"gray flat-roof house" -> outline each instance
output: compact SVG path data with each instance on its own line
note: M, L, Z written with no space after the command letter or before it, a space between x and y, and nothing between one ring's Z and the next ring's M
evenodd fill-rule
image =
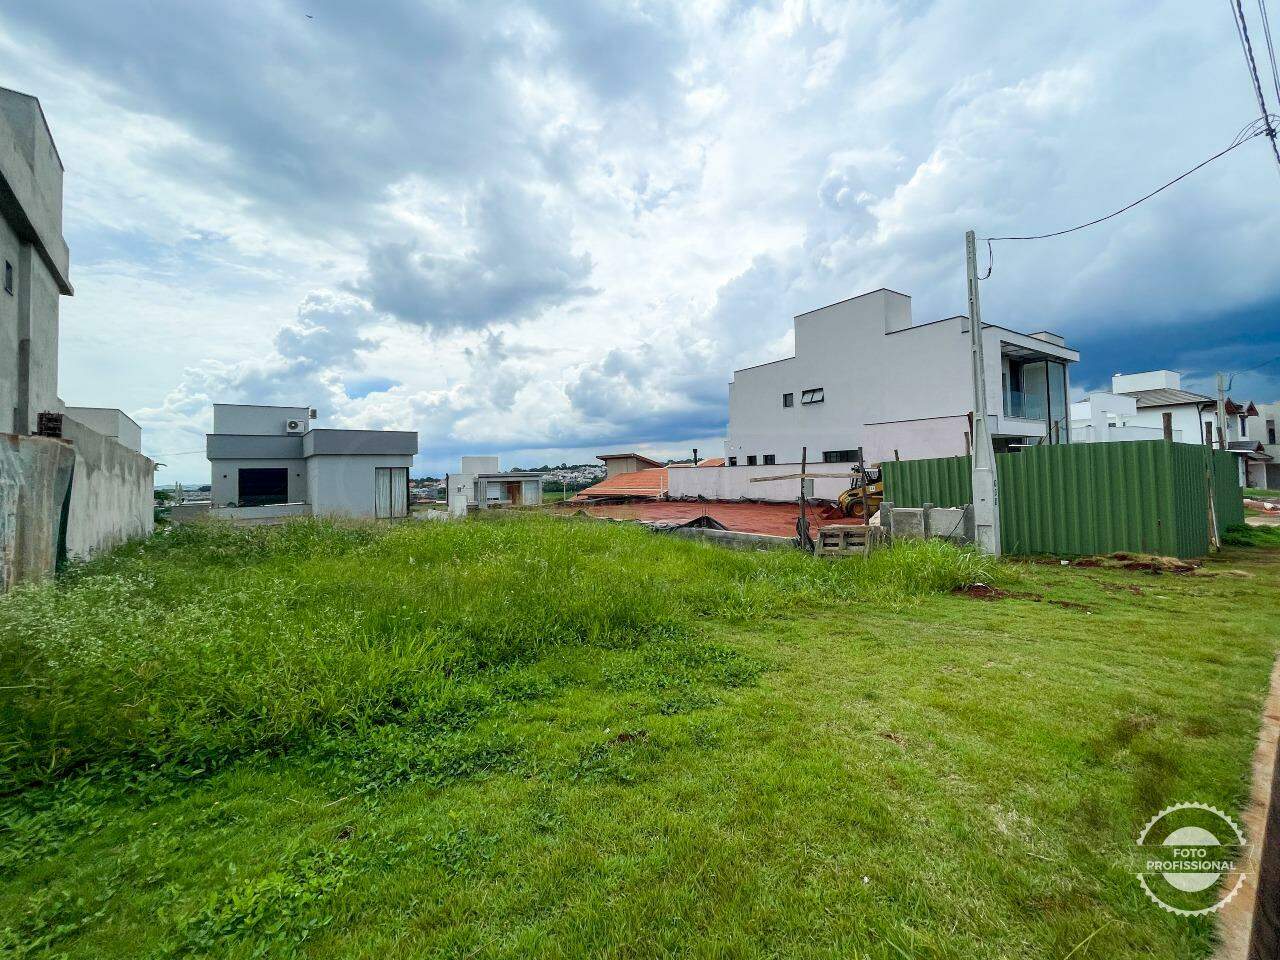
M460 470L446 475L446 488L451 499L458 494L465 495L468 506L482 509L505 506L528 506L541 504L544 474L533 471L501 471L499 458L495 456L465 456L460 459Z
M230 404L214 404L214 431L207 435L207 455L211 465L211 514L236 519L256 519L305 515L335 515L359 517L395 518L408 516L409 469L418 449L417 432L312 428L313 408Z

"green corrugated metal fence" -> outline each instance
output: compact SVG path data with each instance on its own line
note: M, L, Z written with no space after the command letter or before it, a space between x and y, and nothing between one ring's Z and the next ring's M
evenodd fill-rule
M1162 441L1134 441L1115 443L1045 445L997 455L1002 549L1008 554L1100 554L1122 550L1185 557L1203 556L1209 549L1209 497L1211 490L1220 530L1243 521L1242 497L1234 455L1203 446ZM931 460L884 463L885 499L899 506L957 506L971 501L970 461L966 456Z
M881 465L887 499L899 506L920 507L927 501L938 507L955 507L967 504L972 501L971 469L969 456L920 460L886 462ZM891 488L895 496L887 495Z

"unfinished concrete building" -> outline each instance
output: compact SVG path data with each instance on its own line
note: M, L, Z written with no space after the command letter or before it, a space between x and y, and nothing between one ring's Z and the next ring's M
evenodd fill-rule
M59 300L74 293L69 279L69 251L62 232L63 165L37 98L0 87L0 392L0 589L50 573L61 559L85 557L152 530L153 462L140 453L140 430L123 412L112 408L66 407L58 395Z

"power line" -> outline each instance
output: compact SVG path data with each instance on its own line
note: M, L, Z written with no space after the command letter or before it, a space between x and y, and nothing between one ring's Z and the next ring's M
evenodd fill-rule
M1273 154L1280 170L1280 149L1276 143L1276 131L1271 123L1268 108L1263 93L1243 8L1242 0L1228 0L1245 57L1246 63L1255 92L1261 116L1267 118L1266 133L1270 140Z
M1259 12L1272 73L1273 84L1276 95L1278 108L1280 108L1280 71L1277 67L1277 62L1269 24L1269 18L1265 0L1258 0Z
M1228 147L1204 160L1140 198L1106 215L1079 225L1056 231L1037 235L992 237L984 238L988 246L989 260L988 272L979 279L988 279L993 268L993 256L992 243L1003 241L1023 241L1053 238L1088 228L1120 215L1155 196L1252 139L1265 133L1270 129L1271 118L1267 117L1252 121L1244 127ZM1265 120L1266 128L1252 129Z

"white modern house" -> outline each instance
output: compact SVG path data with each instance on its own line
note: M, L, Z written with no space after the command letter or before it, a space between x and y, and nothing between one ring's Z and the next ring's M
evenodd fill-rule
M541 505L544 474L532 471L501 471L499 456L465 456L460 458L459 470L446 475L446 491L451 504L460 496L465 497L467 506L482 509L513 506Z
M1133 401L1134 411L1126 416L1123 430L1144 430L1159 438L1218 446L1216 397L1181 389L1181 374L1168 369L1130 374L1114 374L1111 393L1094 396ZM1259 439L1250 435L1249 420L1258 416L1258 409L1250 402L1240 403L1229 397L1225 400L1226 416L1226 433L1223 446L1238 457L1240 482L1243 486L1266 478L1266 463L1271 460ZM1113 436L1110 439L1140 439L1136 437Z
M214 431L206 436L207 455L211 465L211 514L239 520L309 515L392 518L408 516L409 469L418 449L417 432L311 428L316 413L312 408L229 404L214 404Z
M882 288L795 317L795 356L736 371L730 386L730 410L726 454L728 467L799 463L804 446L810 461L848 465L862 455L866 462L964 455L971 445L972 383L968 317L958 316L914 326L909 296ZM983 328L988 410L997 451L1028 444L1070 441L1069 366L1080 358L1059 335L1044 331L1028 334L986 323Z
M1260 471L1255 471L1249 485L1271 489L1280 489L1280 402L1257 404L1257 413L1248 417L1246 426L1249 438L1257 440L1262 446L1263 452L1271 458ZM1266 483L1254 483L1253 479L1258 479L1259 473Z

